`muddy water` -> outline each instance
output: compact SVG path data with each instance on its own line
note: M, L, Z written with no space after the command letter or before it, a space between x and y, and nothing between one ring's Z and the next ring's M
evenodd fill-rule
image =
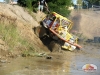
M65 51L64 51L60 53L56 52L58 53L51 53L48 55L53 57L50 59L46 59L46 57L19 57L14 59L8 60L11 62L4 63L0 63L0 75L81 75L79 74L84 75L100 75L100 50L99 46L98 46L94 44L90 45L90 44L87 45L83 45L84 48L82 50L73 52ZM88 64L86 63L95 64L97 66L97 70L94 72L84 72L82 69L83 65Z
M1 64L0 71L0 75L60 75L65 73L65 74L70 72L70 63L71 57L67 55L65 56L68 56L68 58L64 56L65 54L66 53L52 53L51 55L51 53L48 55L53 57L50 59L45 58L47 57L24 57L26 58L22 57L19 57L15 59L9 61L12 61L9 63L1 63L0 66ZM70 53L69 51L68 53Z
M75 53L75 57L72 59L73 61L71 64L71 75L80 75L78 74L85 75L100 75L100 45L94 43L90 44L84 45L84 47L82 51L78 52ZM85 65L86 64L93 64L97 66L97 70L93 72L86 72L82 70L83 65Z

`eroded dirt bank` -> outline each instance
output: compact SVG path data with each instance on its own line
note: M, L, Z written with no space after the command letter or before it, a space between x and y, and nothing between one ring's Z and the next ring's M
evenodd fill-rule
M38 26L40 24L38 23L39 21L37 21L37 17L36 17L38 14L35 13L31 13L29 11L28 9L25 8L23 8L17 5L2 4L2 3L0 3L0 27L1 29L0 29L0 58L2 59L2 58L4 58L9 56L11 56L11 55L14 56L14 55L19 55L23 53L23 51L27 50L28 47L27 46L26 47L21 47L21 44L20 41L19 42L16 42L16 40L20 40L20 39L17 39L17 37L22 37L23 39L27 39L27 42L32 45L30 47L34 47L34 50L33 51L35 50L35 51L40 51L40 49L42 49L42 51L44 50L44 51L49 51L47 47L44 46L38 37L34 34L34 30L33 29L35 26ZM6 28L7 29L8 26L8 31L10 31L10 28L9 27L11 26L12 27L16 28L13 30L11 34L13 34L16 38L10 41L10 39L9 38L13 39L11 37L8 37L10 34L7 32ZM10 46L8 45L11 41L13 41L12 43L13 43L14 46L13 46L14 47L13 49L12 52L11 52ZM15 32L18 33L18 35L17 34L13 34L13 31L16 29L16 31ZM42 18L38 17L38 20L40 20ZM16 42L16 44L14 45L14 43L13 42ZM7 41L4 38L6 38L7 39ZM5 29L3 30L4 27ZM7 36L8 38L5 37ZM23 42L26 41L24 40ZM7 35L8 33L9 35ZM16 35L18 36L16 37ZM11 53L9 53L10 51ZM44 15L45 16L45 14ZM7 41L9 41L7 42ZM30 14L29 13L30 13ZM30 15L31 14L31 15ZM4 35L3 34L4 34ZM13 40L14 40L14 41ZM19 43L19 44L18 44Z
M85 75L100 75L100 67L99 69L100 63L100 44L98 43L89 43L83 42L79 44L83 47L82 48L81 50L76 50L73 52L67 51L62 50L61 52L54 52L54 53L49 51L47 47L43 44L39 38L37 38L32 29L33 27L38 25L39 20L41 19L39 14L33 13L34 14L35 14L34 19L30 14L29 16L28 12L21 7L17 6L8 5L4 4L5 5L0 4L0 10L0 14L2 14L5 16L0 16L1 20L0 18L1 23L3 18L3 24L5 20L7 22L7 23L11 22L12 23L16 23L16 25L19 31L20 31L20 35L21 35L26 38L29 38L27 39L37 47L34 48L38 50L39 48L44 50L46 51L41 52L41 51L37 53L45 53L46 55L47 56L39 57L35 56L31 57L22 57L16 50L14 53L16 54L16 52L19 54L17 55L19 56L15 57L9 59L9 58L2 57L6 55L6 50L4 46L5 46L5 40L4 42L1 36L0 39L0 75L41 75L39 74L46 75L80 75L78 74ZM95 36L99 36L99 33L97 33L93 34L94 30L96 33L96 28L99 28L99 19L98 19L100 15L98 11L94 12L95 11L89 11L85 10L87 11L72 11L71 16L72 21L74 22L74 26L73 28L76 32L81 33L88 38L92 38ZM96 72L91 73L87 73L82 70L82 66L87 63L91 63L97 65L98 68ZM95 24L93 27L91 25L92 23ZM49 59L46 57L50 56L51 58ZM1 49L1 46L4 47L4 49ZM6 13L7 11L8 13L8 14ZM10 16L10 20L9 18ZM4 19L8 19L6 20ZM99 14L96 14L97 13ZM95 20L96 19L98 20ZM91 20L93 21L90 21Z
M99 22L100 15L100 11L92 11L91 9L89 10L82 10L78 11L76 10L75 12L75 10L71 12L71 17L73 18L71 18L74 23L74 27L73 28L74 30L79 32L80 33L81 33L85 36L90 39L93 39L95 37L100 37L99 32L100 34L100 20Z

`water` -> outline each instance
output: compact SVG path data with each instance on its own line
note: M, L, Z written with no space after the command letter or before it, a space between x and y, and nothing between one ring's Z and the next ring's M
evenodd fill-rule
M58 53L50 53L49 55L53 57L50 59L46 59L46 57L20 57L13 59L9 59L10 62L6 63L0 63L0 75L81 75L79 74L84 75L100 75L100 66L99 68L100 64L100 53L99 49L100 50L99 46L91 45L85 45L83 49L84 50L72 52L68 51L64 51L60 53L56 52ZM93 64L97 66L97 70L93 72L86 72L82 70L82 67L86 64Z

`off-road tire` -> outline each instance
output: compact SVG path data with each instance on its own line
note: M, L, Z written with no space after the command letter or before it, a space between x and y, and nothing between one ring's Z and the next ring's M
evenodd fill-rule
M51 52L59 52L61 49L60 45L56 42L55 41L51 41L49 45L49 50L50 48Z
M42 38L45 34L46 36L46 31L44 27L40 26L38 26L34 28L34 31L37 36L37 37Z

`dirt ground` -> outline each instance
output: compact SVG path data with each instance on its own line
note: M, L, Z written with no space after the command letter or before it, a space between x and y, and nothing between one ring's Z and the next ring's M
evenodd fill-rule
M100 34L100 23L99 19L100 15L100 11L93 11L92 9L86 10L85 9L80 11L75 10L77 11L72 11L71 14L71 18L74 23L73 30L77 31L78 33L82 33L83 35L89 39L93 39L95 37L100 37L99 32Z
M1 49L5 43L1 38L0 41L0 75L41 75L77 75L81 74L82 75L100 75L100 67L99 69L100 63L100 43L86 42L84 42L82 41L78 43L82 46L82 49L80 50L76 50L72 52L64 50L63 50L60 52L50 52L47 47L43 44L41 40L36 36L32 30L34 27L39 25L38 23L45 14L43 13L33 13L35 16L32 17L32 16L28 14L28 12L23 9L23 8L16 5L17 6L13 6L8 4L0 4L0 14L4 14L7 18L7 16L13 18L17 18L17 21L14 23L16 23L18 28L21 32L21 34L27 38L29 38L32 43L32 41L39 47L44 48L45 51L44 54L47 54L41 57L22 57L19 55L18 57L12 58L6 58L1 55L4 53L5 53L5 49ZM73 22L74 23L72 32L77 34L81 34L80 38L84 40L88 39L92 39L95 37L100 37L100 28L99 30L100 24L100 20L99 22L100 15L100 11L82 10L81 11L73 10L70 15L70 18ZM97 66L97 70L96 71L91 73L92 72L84 72L82 69L83 66L88 63L90 64L94 64ZM40 16L41 14L41 18ZM9 13L6 13L7 12ZM36 18L33 18L34 17Z
M85 44L81 44L84 48L82 50L78 50L77 52L77 50L73 52L67 51L63 51L59 53L59 52L52 53L48 53L48 55L47 56L39 57L18 57L14 59L8 59L10 60L4 63L0 63L0 74L3 75L40 75L38 74L47 75L67 75L65 74L70 75L79 75L77 74L86 75L100 75L100 67L99 69L100 63L100 43L99 45L94 43L83 43ZM93 72L86 72L81 68L86 64L95 64L97 66L97 70ZM51 57L49 60L48 57Z

